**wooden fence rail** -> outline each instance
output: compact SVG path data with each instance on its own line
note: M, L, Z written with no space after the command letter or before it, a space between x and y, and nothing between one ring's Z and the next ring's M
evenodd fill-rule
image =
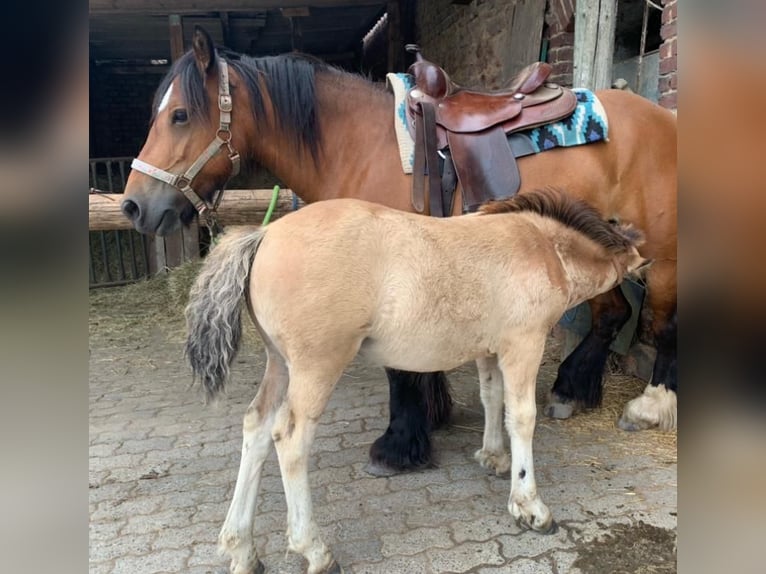
M221 225L256 225L261 223L265 215L272 196L272 191L265 189L253 190L226 190L218 209L218 220ZM120 204L124 196L120 194L93 193L89 195L89 231L132 229L132 223L121 213ZM279 193L272 220L277 218L293 210L293 195L291 191L283 189Z

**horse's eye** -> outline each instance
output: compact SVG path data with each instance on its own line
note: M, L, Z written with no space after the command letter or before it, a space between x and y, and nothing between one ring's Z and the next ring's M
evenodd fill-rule
M173 112L172 117L172 124L183 124L187 122L188 118L187 111L183 109L178 109Z

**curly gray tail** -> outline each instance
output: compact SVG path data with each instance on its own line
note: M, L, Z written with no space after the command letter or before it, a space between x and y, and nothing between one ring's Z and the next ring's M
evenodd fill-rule
M222 391L229 374L229 368L239 348L241 336L241 303L247 287L253 260L264 236L266 229L251 227L238 227L226 232L208 255L190 292L189 302L185 311L187 326L187 338L184 355L189 360L195 380L199 379L209 401Z

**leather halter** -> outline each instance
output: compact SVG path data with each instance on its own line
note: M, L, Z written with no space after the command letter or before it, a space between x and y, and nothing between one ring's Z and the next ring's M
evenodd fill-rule
M229 89L228 67L226 62L218 57L218 65L220 72L218 105L220 113L220 123L215 138L184 173L179 175L171 173L141 160L135 158L131 164L131 168L170 185L178 189L192 204L211 231L217 227L214 214L223 195L223 189L219 190L216 198L212 203L205 200L196 193L192 187L193 179L206 164L214 156L225 146L228 152L228 157L232 164L232 169L229 180L240 172L240 157L231 144L231 134L230 127L231 123L232 101Z

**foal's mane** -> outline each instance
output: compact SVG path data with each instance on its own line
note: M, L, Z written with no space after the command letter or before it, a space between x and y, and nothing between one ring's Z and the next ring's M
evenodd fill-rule
M241 79L240 86L232 86L232 92L236 94L236 88L242 86L250 95L252 112L256 120L266 117L261 82L267 91L274 109L276 128L284 132L296 149L306 148L317 161L320 145L320 127L317 116L317 105L315 78L316 72L330 72L343 73L338 69L310 56L299 54L291 54L255 58L218 48L217 53ZM173 81L177 78L190 115L206 120L209 116L210 102L193 53L189 51L176 61L157 89L153 102L152 121L154 121L161 99Z
M480 214L491 214L531 212L553 219L581 233L610 251L616 253L622 252L643 242L643 233L627 224L618 224L604 219L597 210L583 200L575 199L559 190L545 189L526 192L505 200L491 201L483 204L478 210Z

